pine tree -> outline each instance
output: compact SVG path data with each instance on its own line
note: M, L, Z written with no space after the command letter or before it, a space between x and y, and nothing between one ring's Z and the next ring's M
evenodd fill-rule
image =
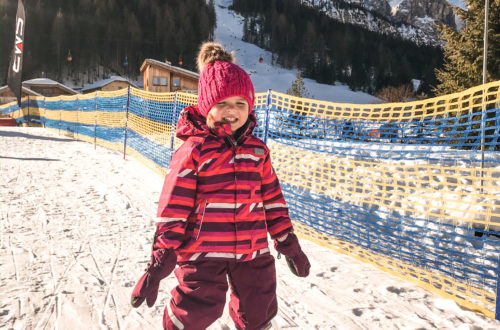
M465 0L468 6L466 10L458 8L455 11L464 26L458 31L446 26L440 28L442 36L446 39L446 43L444 53L445 62L443 68L436 70L436 77L439 83L434 89L434 92L439 95L456 92L482 84L483 48L484 14L484 0ZM488 81L496 80L500 79L500 19L500 0L490 0L488 32L487 77Z
M299 97L309 97L310 95L308 91L305 86L301 71L299 71L296 76L296 80L292 83L291 88L289 88L286 92L286 94Z

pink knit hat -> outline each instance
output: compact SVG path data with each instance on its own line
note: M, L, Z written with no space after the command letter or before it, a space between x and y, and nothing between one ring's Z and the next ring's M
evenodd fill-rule
M250 114L254 106L255 94L253 85L249 76L244 70L234 63L234 59L232 55L225 50L220 44L209 42L203 44L198 55L198 67L200 74L198 85L198 109L205 118L213 106L217 103L226 98L234 96L241 96L247 100Z

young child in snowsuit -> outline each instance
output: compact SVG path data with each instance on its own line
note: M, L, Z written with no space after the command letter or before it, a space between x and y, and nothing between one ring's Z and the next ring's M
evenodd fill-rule
M269 329L271 320L277 312L275 261L268 247L268 232L274 241L276 250L286 256L291 269L297 276L308 276L310 265L295 236L277 177L271 165L269 150L252 132L256 124L256 118L252 110L254 105L254 87L247 73L234 63L233 56L216 43L204 43L198 56L199 77L197 105L188 107L181 112L177 127L177 137L185 141L174 154L167 172L159 202L158 215L161 219L156 225L151 262L132 293L132 305L137 308L145 299L151 308L156 299L160 280L169 275L178 264L175 272L179 285L171 291L170 312L166 306L163 318L164 329L205 329L222 315L228 286L231 290L229 312L238 329Z

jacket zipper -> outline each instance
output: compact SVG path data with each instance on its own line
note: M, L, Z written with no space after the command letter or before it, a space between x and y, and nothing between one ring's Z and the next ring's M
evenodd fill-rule
M205 213L207 205L209 204L207 203L209 202L205 201L205 204L203 209L202 216L199 228L199 231L198 232L195 240L198 240L199 236L201 232L202 227Z

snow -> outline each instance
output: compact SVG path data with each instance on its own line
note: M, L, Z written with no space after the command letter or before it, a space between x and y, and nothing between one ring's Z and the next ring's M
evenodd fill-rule
M36 79L27 80L22 83L24 83L42 85L55 85L60 83L48 78L34 78Z
M163 311L177 282L173 274L162 281L158 300L153 308L131 308L129 301L131 292L148 261L156 218L156 210L163 179L130 156L123 160L123 154L61 136L42 128L2 127L0 131L0 264L0 328L15 329L160 329ZM455 301L441 297L365 263L301 238L301 243L311 262L311 275L303 280L290 273L283 259L277 260L279 313L273 322L273 329L500 329L500 322L458 306ZM227 9L230 0L216 0L217 19L216 40L235 52L237 62L250 74L258 93L270 89L284 93L295 79L297 71L271 66L271 54L255 46L242 41L242 17ZM366 93L354 92L342 84L331 86L304 79L312 98L337 102L371 103L377 100ZM391 154L383 145L360 148L340 141L323 148L346 149L345 154L350 157L372 152L387 156L389 163ZM230 330L234 328L226 307L223 315L210 329ZM417 157L427 146L406 145L400 147ZM450 212L465 212L458 203L450 206ZM419 204L418 196L414 196L412 202ZM264 63L257 62L262 55Z
M467 8L466 7L466 4L464 0L448 0L448 4L449 3L452 5L457 6L463 9ZM392 0L388 1L389 4L393 9L401 4L404 0Z
M130 292L147 264L154 228L156 208L163 181L161 177L131 157L123 158L123 154L59 135L42 128L2 127L0 131L0 178L0 214L1 218L0 255L0 328L13 329L160 329L163 310L177 281L172 275L162 281L158 299L154 307L133 309L129 304ZM480 329L499 329L500 322L460 307L453 301L434 294L365 263L302 239L301 243L311 262L311 275L304 279L292 276L283 259L277 260L279 313L274 322L274 329ZM234 328L226 310L223 316L209 328L227 330Z
M236 63L250 74L256 92L264 92L271 88L274 91L285 93L287 89L291 87L292 82L296 80L297 70L291 70L271 65L271 53L260 48L255 45L242 41L243 33L243 17L228 9L228 7L232 4L232 0L216 0L215 5L217 20L217 26L215 32L215 41L219 42L223 45L230 51L234 51L236 59ZM304 78L306 88L311 93L310 98L340 103L355 103L360 104L375 103L380 100L371 95L363 92L357 92L350 90L348 86L338 83L335 85L321 84L311 79ZM259 63L259 57L263 57L263 63Z

